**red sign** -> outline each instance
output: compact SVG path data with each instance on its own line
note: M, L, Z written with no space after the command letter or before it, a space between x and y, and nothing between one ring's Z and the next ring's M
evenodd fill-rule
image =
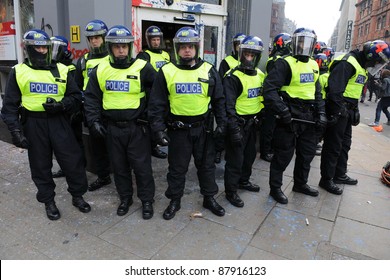
M10 35L14 35L16 34L15 29L15 23L12 21L8 21L10 22L4 22L0 23L0 36Z

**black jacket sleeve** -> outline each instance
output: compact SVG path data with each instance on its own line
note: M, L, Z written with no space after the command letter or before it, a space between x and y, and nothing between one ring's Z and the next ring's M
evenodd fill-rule
M225 96L223 90L223 86L219 75L214 66L210 69L209 76L210 80L209 89L209 95L211 98L211 103L212 109L214 113L217 125L218 126L222 127L224 130L226 127L226 123L227 119L226 114L226 105Z
M152 131L155 132L161 131L166 129L166 123L167 110L169 110L169 99L168 101L169 94L164 73L161 69L157 74L152 87L148 104L148 117Z
M231 69L230 68L228 64L225 59L221 61L218 72L219 72L219 75L221 79L223 79L227 71Z
M228 128L231 130L235 130L239 125L238 118L235 106L236 106L236 101L242 91L242 85L240 81L236 76L229 74L223 79L223 84L226 100L226 107L228 124Z
M74 74L74 78L76 83L78 87L82 92L84 85L83 67L85 67L85 60L84 55L77 60L76 67Z
M279 90L284 86L282 85L288 84L291 80L291 69L288 64L284 59L279 59L274 63L274 67L270 71L265 79L263 86L264 105L270 109L276 115L288 108L281 98L279 94Z
M143 51L142 51L139 53L138 54L136 58L142 59L146 61L150 62L150 56L147 52Z
M21 129L20 125L19 116L19 107L21 104L21 92L19 88L16 80L16 76L14 68L12 68L9 74L8 80L5 89L5 93L3 101L3 105L1 111L1 116L3 120L7 126L10 131L19 130Z
M96 73L97 71L97 67L95 67L90 74L89 81L87 85L86 89L84 93L84 109L88 127L90 127L94 122L98 121L102 121L102 103L103 93L100 88Z
M327 108L328 113L332 115L337 114L345 110L345 106L343 103L344 99L343 95L349 80L355 73L356 71L355 69L349 62L341 60L332 68L328 80Z

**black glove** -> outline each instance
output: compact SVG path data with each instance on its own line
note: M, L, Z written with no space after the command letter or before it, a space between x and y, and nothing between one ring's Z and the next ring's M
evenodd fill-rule
M168 145L170 141L170 139L165 131L158 131L155 138L157 143L158 144L162 146L168 146Z
M217 126L213 133L213 136L216 138L220 138L224 136L225 134L225 129L223 127L219 126Z
M292 121L292 116L288 108L285 108L284 110L280 112L278 116L276 116L277 120L278 118L280 122L284 124L290 124Z
M233 129L231 135L230 133L230 138L233 145L240 145L243 137L241 132L240 127L237 127Z
M100 138L104 138L106 136L107 132L105 127L99 121L95 121L90 128L90 133L91 133L93 137Z
M316 126L322 129L325 128L326 128L328 121L327 117L325 113L321 113L318 115L318 119L316 121Z
M45 103L42 104L46 112L50 114L55 114L63 112L65 110L64 106L62 102L57 102L55 99L48 97Z
M15 130L10 132L12 137L12 142L15 146L20 148L27 149L28 147L28 142L26 138L20 130Z
M339 114L333 114L335 115L330 115L328 120L327 122L327 126L330 127L335 125L338 121L341 115Z

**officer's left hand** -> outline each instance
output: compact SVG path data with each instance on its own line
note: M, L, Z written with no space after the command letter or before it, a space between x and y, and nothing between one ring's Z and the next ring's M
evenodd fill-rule
M217 126L213 133L213 136L216 138L224 137L225 133L225 129L223 127L219 126Z
M320 113L316 122L316 126L322 128L326 128L328 121L327 117L325 113Z
M62 102L58 102L55 100L51 98L48 98L46 102L42 104L46 112L50 114L55 114L63 112L65 108Z

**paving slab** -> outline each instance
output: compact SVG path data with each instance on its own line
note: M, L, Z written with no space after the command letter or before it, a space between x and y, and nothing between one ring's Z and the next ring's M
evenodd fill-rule
M160 259L162 260L169 259L188 260L186 259L209 260L237 259L244 251L251 239L251 235L242 232L205 219L194 219L155 255L152 259Z
M293 211L277 207L275 207L271 212L260 229L253 238L250 244L252 246L281 256L290 259L314 259L316 250L320 241L329 241L333 225L333 223L316 217L306 215ZM306 224L306 219L308 219L309 225Z
M338 217L335 224L330 244L338 247L370 257L375 259L390 260L390 230L356 221L341 217Z
M245 251L240 258L240 260L285 260L287 259L283 257L257 248L252 246L248 246Z

